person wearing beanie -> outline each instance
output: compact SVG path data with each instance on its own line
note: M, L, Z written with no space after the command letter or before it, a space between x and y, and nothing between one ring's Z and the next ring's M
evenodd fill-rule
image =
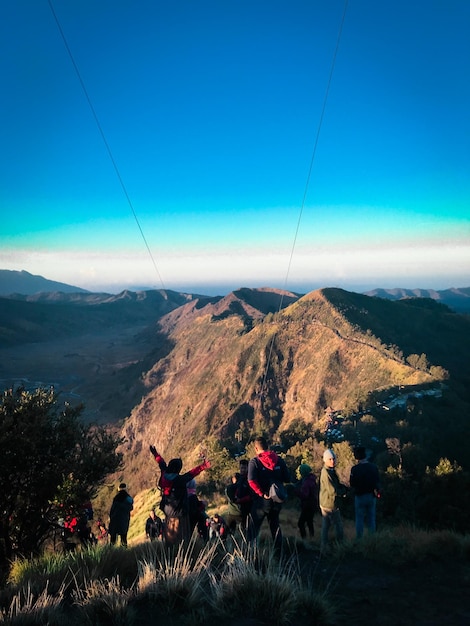
M343 528L340 510L338 509L337 499L346 495L347 491L347 487L341 483L335 470L336 460L336 456L331 448L327 448L324 452L323 457L324 464L321 471L320 478L320 490L319 501L322 518L321 545L321 551L323 551L328 547L329 530L332 525L335 530L335 536L337 541L342 541L343 537Z
M121 547L127 547L127 537L130 521L130 516L133 509L133 499L127 491L127 484L123 482L118 485L118 492L113 500L109 516L109 528L110 544L115 545L117 540L118 535L120 538Z
M350 479L350 485L354 492L355 518L356 538L359 539L363 536L364 522L368 529L369 534L375 533L376 527L376 498L380 493L380 483L378 469L376 465L368 460L364 446L357 446L354 451L355 459L359 462L351 468Z
M296 490L296 493L300 501L301 510L297 525L302 539L306 539L306 527L308 528L310 540L314 535L314 515L318 508L318 488L316 478L312 471L311 467L304 463L299 466L298 471L300 475L301 479Z
M204 459L203 463L182 474L181 473L183 464L180 458L171 459L167 464L154 446L150 445L149 449L159 466L161 473L158 483L162 493L160 508L165 513L164 538L168 544L176 544L183 540L189 540L191 533L189 515L188 484L203 471L211 467L210 461Z

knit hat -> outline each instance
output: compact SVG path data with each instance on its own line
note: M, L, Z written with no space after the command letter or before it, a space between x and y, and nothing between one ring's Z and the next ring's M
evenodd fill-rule
M328 448L324 451L323 457L323 461L326 462L326 461L331 459L336 460L336 456L332 449Z
M354 452L354 456L356 460L362 460L366 458L366 451L364 446L359 446L355 448Z
M299 472L302 477L305 477L309 475L312 471L311 467L307 464L301 464L299 467Z
M182 467L182 459L180 458L174 458L169 461L167 468L168 473L174 473L178 474L181 471Z

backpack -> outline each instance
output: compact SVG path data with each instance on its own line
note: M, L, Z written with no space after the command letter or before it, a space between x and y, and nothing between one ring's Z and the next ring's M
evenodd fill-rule
M188 505L188 501L186 483L181 484L181 483L177 476L172 482L169 493L163 496L160 504L160 508L168 517L178 517L187 511Z
M283 503L287 498L287 491L285 487L282 483L273 482L270 487L268 495L270 499L277 503Z

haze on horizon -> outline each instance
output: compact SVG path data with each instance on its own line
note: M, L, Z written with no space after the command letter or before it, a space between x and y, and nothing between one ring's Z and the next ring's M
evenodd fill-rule
M196 3L178 0L166 6L149 0L133 5L123 0L70 2L21 0L2 6L0 14L0 73L5 96L0 102L2 150L0 156L0 269L22 270L90 290L115 293L125 288L163 288L196 293L218 294L242 287L272 287L304 292L330 285L357 291L392 287L445 289L470 285L470 38L470 3L465 1L413 3L403 0L348 2L333 72L329 80L345 6L344 0L326 2L301 0L224 3L212 0Z

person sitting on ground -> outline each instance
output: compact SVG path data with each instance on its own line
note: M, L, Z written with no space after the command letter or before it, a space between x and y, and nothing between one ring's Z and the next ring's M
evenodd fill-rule
M88 515L86 510L83 510L77 519L76 532L79 540L82 546L86 547L95 543L96 543L96 538L88 524Z
M208 520L209 530L209 540L220 538L224 542L228 535L226 522L220 514L216 513Z
M162 538L163 525L161 520L156 513L154 509L151 509L149 513L149 517L147 518L145 528L146 536L150 541L154 541Z
M96 525L98 530L97 535L97 541L101 543L103 543L107 542L108 538L108 531L106 527L106 526L102 520L98 520Z

